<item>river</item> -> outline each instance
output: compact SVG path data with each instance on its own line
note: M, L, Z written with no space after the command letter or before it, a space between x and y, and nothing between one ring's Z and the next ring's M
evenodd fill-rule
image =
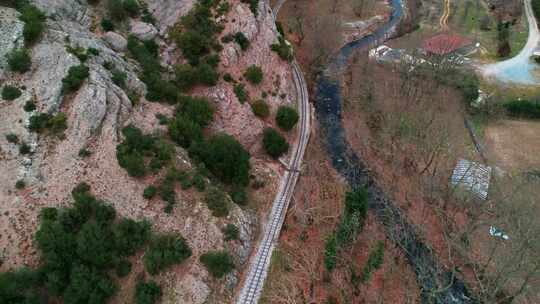
M317 79L315 96L316 114L322 130L322 139L334 167L347 181L353 187L365 186L368 190L370 210L375 214L379 222L383 224L388 236L403 249L409 263L416 273L417 281L421 289L421 297L423 303L447 304L452 303L477 303L469 295L463 282L444 269L433 252L420 240L415 228L385 194L368 173L366 165L352 149L346 138L341 115L342 108L339 76L347 66L353 53L380 44L392 36L404 13L401 0L391 0L393 11L387 23L383 25L372 34L358 40L349 43L340 49L329 64L326 69Z

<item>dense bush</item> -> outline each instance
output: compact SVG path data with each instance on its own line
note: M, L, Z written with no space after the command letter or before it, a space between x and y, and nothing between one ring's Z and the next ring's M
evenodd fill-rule
M208 207L212 211L212 215L216 217L226 217L229 213L229 203L226 196L224 192L217 188L213 187L206 191L205 197L205 201Z
M292 48L285 40L282 36L278 36L278 43L270 45L271 49L271 50L277 53L281 59L285 60L290 61L293 59L293 52Z
M55 115L44 113L40 113L32 115L29 120L29 130L33 132L42 133L48 131L53 134L58 135L64 132L67 128L67 118L65 114L61 112Z
M178 99L178 105L176 108L176 114L185 115L203 128L209 125L213 118L214 113L214 109L207 98L202 97L182 96Z
M119 225L114 222L116 215L114 209L91 195L89 186L85 184L80 184L71 192L74 200L73 206L59 209L53 208L43 208L40 213L40 225L35 235L35 241L41 257L40 267L36 270L22 269L0 274L0 296L9 303L46 303L60 301L64 303L105 303L118 289L108 272L117 265L114 261L125 255L125 251L119 245L123 244L132 249L130 255L136 250L140 249L146 242L145 235L138 230L134 230L119 234L115 233ZM135 226L146 225L137 222L133 222Z
M240 231L238 227L233 224L227 224L223 229L222 231L224 235L224 240L227 241L234 240L238 240L239 238Z
M14 50L7 54L7 59L10 70L17 72L23 73L29 70L31 66L31 58L27 49L23 48Z
M367 203L367 191L361 187L352 191L347 192L345 198L345 207L340 221L334 233L327 238L325 246L324 262L327 270L331 271L336 267L338 250L341 247L348 246L354 242L358 233L362 231L367 215L368 206Z
M103 18L101 22L101 26L103 30L103 31L107 32L110 31L114 31L115 28L113 23L110 19L104 18Z
M31 44L37 41L40 37L42 32L45 27L45 21L46 17L38 8L34 6L29 4L25 4L19 9L20 15L19 19L24 22L23 35L24 39L26 43Z
M207 98L199 97L183 96L183 95L178 98L178 105L175 111L175 117L168 125L168 131L171 138L182 147L188 148L193 142L197 142L203 139L202 129L208 125L213 119L214 110Z
M479 81L475 73L471 71L467 70L450 69L444 73L437 73L433 74L431 70L427 70L426 77L432 77L434 76L437 81L445 85L452 86L459 90L460 90L467 104L469 104L474 101L479 97Z
M527 118L540 119L540 102L536 101L524 100L514 100L512 101L506 102L503 106L506 110L510 116L516 117Z
M233 202L239 205L245 205L247 202L247 194L244 188L240 187L233 187L233 188L229 193Z
M13 133L10 133L5 135L6 140L10 143L17 144L19 141L19 139L17 135Z
M157 302L161 298L162 294L161 288L158 284L153 281L146 282L144 281L139 281L136 286L135 299L136 304L153 304Z
M124 0L122 4L123 8L125 11L129 16L134 17L138 16L140 12L140 8L139 4L137 0Z
M19 147L19 153L23 155L26 155L31 153L31 148L27 143L23 142Z
M202 130L201 126L185 115L177 115L168 125L168 132L170 137L179 145L185 148L189 148L193 142L201 141L203 137Z
M255 65L250 65L247 69L244 74L245 77L250 83L255 84L259 84L262 82L263 78L263 73L261 68Z
M224 251L210 251L200 256L200 261L206 268L210 274L216 278L221 278L233 270L235 266L231 256L228 252Z
M268 117L270 113L269 107L267 103L263 100L257 100L251 104L251 107L253 112L256 116L264 119Z
M250 43L246 36L241 32L236 32L233 37L235 42L241 47L241 49L245 51L246 50L249 48Z
M219 76L214 66L207 63L201 63L195 67L189 64L185 64L177 66L175 73L176 76L175 81L179 89L186 91L192 88L196 85L201 84L209 86L213 86L217 84Z
M115 68L111 72L111 79L115 85L116 84L119 87L123 89L127 88L126 87L127 73L122 71Z
M361 278L362 282L366 282L370 279L372 272L380 268L383 262L384 258L384 242L378 241L375 247L376 248L369 253L368 259L363 269Z
M337 244L336 240L335 235L330 235L327 239L325 243L324 262L324 263L326 270L331 272L336 267L337 261Z
M70 67L68 71L68 75L62 79L62 88L63 92L72 92L78 90L84 81L89 75L89 68L84 65L74 66Z
M540 20L540 0L532 0L532 3L531 1L533 11L536 18L536 20Z
M298 113L294 108L286 106L280 106L278 109L276 116L276 122L281 129L288 131L292 129L297 123L299 119L299 117Z
M159 58L157 57L155 45L149 42L143 43L133 36L128 36L128 49L133 57L140 63L142 70L141 80L147 85L147 93L146 98L151 101L166 101L172 103L176 102L178 88L172 82L162 79L161 75Z
M187 58L190 64L194 65L198 65L202 57L210 53L212 49L217 43L216 38L216 34L222 30L222 27L213 20L211 9L218 1L200 1L188 14L182 17L180 22L176 26L171 35L181 50L185 58Z
M191 146L189 152L192 157L204 163L206 167L216 176L226 183L230 183L240 185L247 185L249 181L249 175L250 165L249 161L250 155L234 137L226 134L219 134L212 136L207 142L201 142Z
M144 189L143 193L143 197L146 199L152 199L157 193L157 188L154 186L148 186Z
M153 238L144 256L144 264L145 268L150 274L154 275L167 268L175 264L181 263L192 255L192 252L186 241L182 236L169 234L167 235L163 235Z
M273 158L278 158L289 150L289 145L283 136L273 128L266 128L263 133L263 146L266 152Z
M21 96L22 92L16 87L8 85L5 85L2 90L2 99L7 100L13 100Z
M259 0L240 0L244 3L250 4L249 5L250 9L255 16L258 16L258 6Z
M150 166L153 171L157 171L171 160L174 154L174 147L163 140L152 136L143 134L141 130L131 125L121 129L125 139L122 143L117 146L116 154L119 165L127 171L130 176L137 177L144 176L148 171L146 159L151 157Z
M30 100L26 101L23 107L23 110L26 112L31 112L35 110L36 110L36 106L33 100Z
M242 103L242 104L247 101L249 97L247 92L246 92L244 84L240 84L242 83L235 85L233 90L240 103Z

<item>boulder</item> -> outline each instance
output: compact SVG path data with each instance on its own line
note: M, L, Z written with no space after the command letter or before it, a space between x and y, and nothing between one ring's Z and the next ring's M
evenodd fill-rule
M124 37L117 33L113 32L107 32L103 37L103 39L113 50L121 52L125 52L127 48L127 41Z
M150 40L155 38L158 33L156 28L151 24L137 21L135 21L131 23L131 33L139 39L142 40Z
M193 0L147 0L146 2L149 10L157 20L157 26L161 35L165 35L168 28L173 25L178 21L180 17L186 14L193 6L195 1Z

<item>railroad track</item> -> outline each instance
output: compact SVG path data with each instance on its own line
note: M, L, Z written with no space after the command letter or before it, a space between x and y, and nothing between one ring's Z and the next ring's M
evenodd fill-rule
M258 302L263 289L265 280L267 276L273 250L277 243L278 239L296 183L299 177L302 161L310 135L311 116L307 86L304 77L296 60L291 62L293 73L293 78L297 95L298 110L300 118L298 130L299 132L299 138L293 148L293 152L289 161L288 167L280 183L279 189L272 206L267 223L263 229L263 236L258 246L256 253L250 260L248 271L236 302L238 304L253 304ZM273 11L274 21L278 11ZM285 1L280 1L281 4Z

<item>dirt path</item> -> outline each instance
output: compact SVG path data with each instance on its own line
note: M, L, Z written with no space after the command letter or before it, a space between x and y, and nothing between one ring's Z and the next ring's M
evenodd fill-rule
M489 77L495 78L500 81L525 85L535 85L539 82L535 74L540 74L539 66L530 59L531 56L537 48L540 41L540 34L537 22L532 9L531 0L524 0L524 6L529 28L528 39L526 44L519 54L512 58L507 60L492 64L485 65L480 68L483 75Z
M444 0L444 10L442 15L439 21L440 23L441 30L445 31L448 30L448 21L450 14L451 9L450 4L450 0Z

